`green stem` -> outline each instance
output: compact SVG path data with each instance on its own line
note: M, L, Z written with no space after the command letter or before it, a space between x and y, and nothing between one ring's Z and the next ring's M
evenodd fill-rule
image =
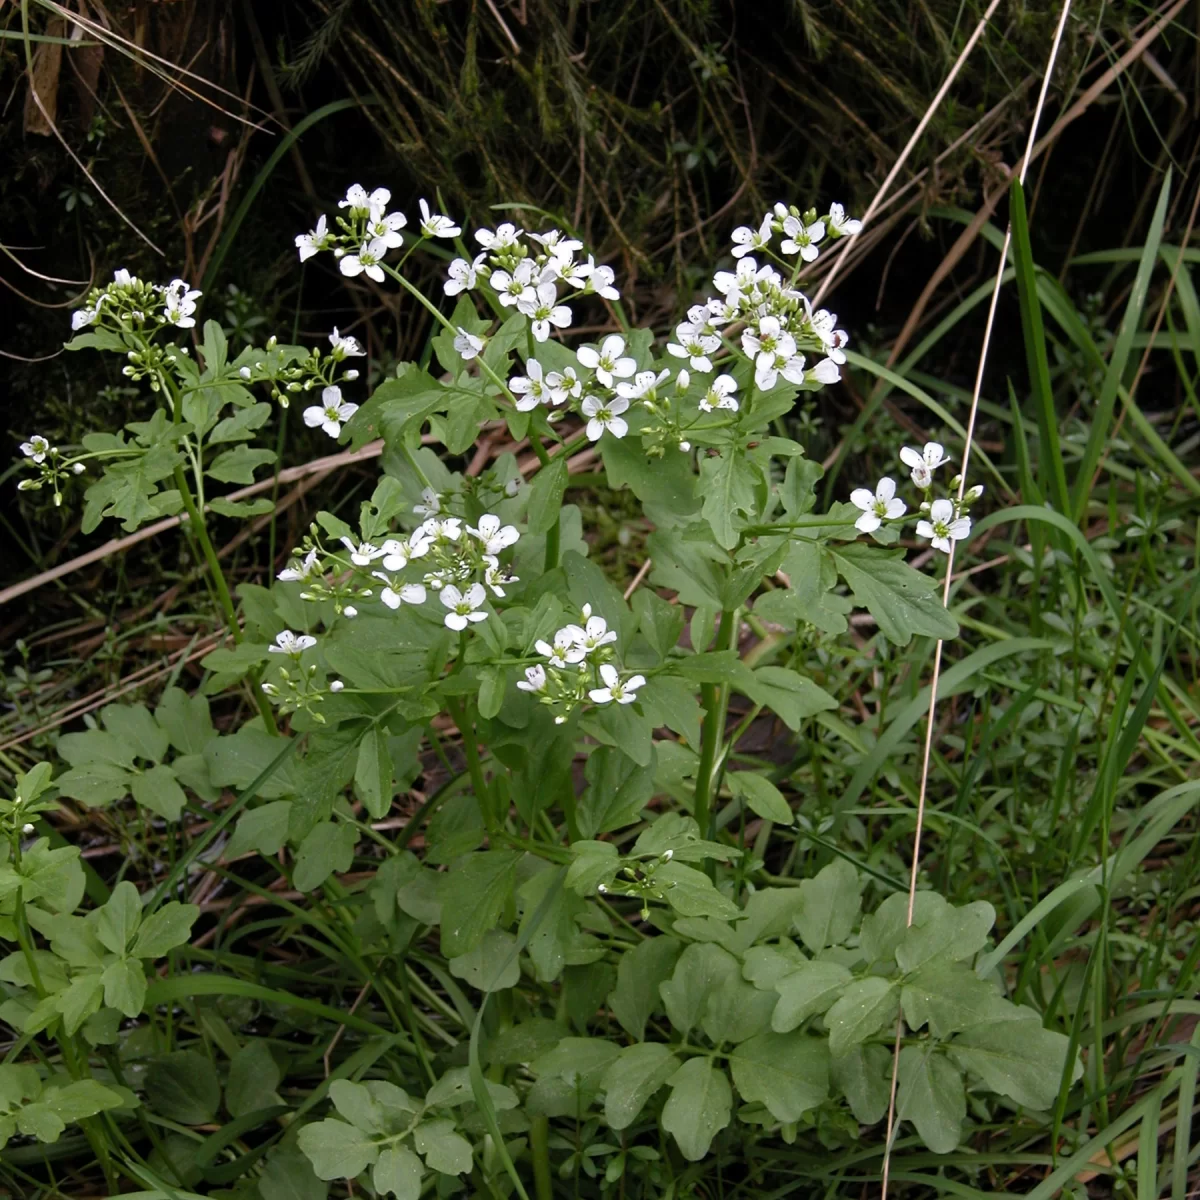
M549 1129L548 1118L544 1116L536 1116L530 1124L530 1150L533 1167L535 1195L538 1200L553 1200L553 1187L550 1166L548 1140Z
M461 702L448 702L448 708L460 732L472 787L475 792L484 824L490 835L498 832L498 823L492 807L491 797L483 771L477 745L474 724L468 704Z
M701 691L705 715L703 723L700 760L694 796L693 814L699 826L701 838L709 839L712 832L712 806L714 787L719 771L719 752L723 742L729 697L729 684L703 684ZM737 609L722 611L716 642L716 649L736 649L739 624L739 613Z

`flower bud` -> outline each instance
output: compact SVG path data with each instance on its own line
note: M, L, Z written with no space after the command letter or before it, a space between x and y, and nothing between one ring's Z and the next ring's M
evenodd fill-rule
M267 340L266 347L268 351L274 350L278 344L276 335L273 335Z
M984 485L975 485L965 493L963 500L964 504L971 504L978 500L984 492Z
M358 610L353 606L346 606L343 610L343 615L348 619L354 619L358 614Z
M345 685L343 681L335 679L330 682L329 687L330 691L335 693L343 691Z
M244 366L240 368L239 373L240 377L245 380L250 380L252 373L249 366Z
M86 469L85 464L81 462L77 462L73 464L72 469L73 473L77 475L84 473Z
M26 822L22 827L22 834L27 836L33 834L35 831L35 827L32 823Z
M344 377L345 381L354 381L358 379L361 373L356 369L350 369L345 372Z

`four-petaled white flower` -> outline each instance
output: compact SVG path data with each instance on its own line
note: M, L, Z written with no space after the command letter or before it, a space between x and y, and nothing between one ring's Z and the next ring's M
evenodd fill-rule
M714 368L709 356L720 347L720 338L704 331L704 326L690 321L679 324L676 330L677 342L668 343L666 351L675 357L688 358L691 369L702 372L709 372Z
M314 547L302 560L293 562L293 564L278 573L277 579L282 582L298 582L308 579L315 569L318 563L318 552Z
M309 407L304 410L303 418L306 425L313 428L320 427L329 437L336 438L340 435L342 424L350 419L358 409L358 404L343 401L340 388L335 385L325 386L322 392L322 404Z
M522 231L518 229L511 223L502 223L495 231L480 229L475 232L476 241L487 250L497 253L516 245Z
M180 328L191 328L195 326L194 314L196 307L195 300L203 294L198 289L190 289L186 281L176 278L164 289L165 315L169 322Z
M421 220L420 224L423 235L427 237L453 238L458 236L461 232L461 228L448 216L432 213L425 199L421 198L419 202L421 213Z
M818 257L819 251L817 244L825 235L825 222L818 220L808 226L798 217L789 214L784 220L783 225L784 232L788 235L781 243L781 251L787 255L799 253L803 261L812 262Z
M356 544L349 536L342 536L340 540L350 552L351 563L360 566L366 566L376 559L382 557L385 552L384 548L365 541Z
M728 374L721 374L714 379L707 392L699 401L699 409L704 412L710 412L716 409L738 410L739 404L733 393L737 390L736 380Z
M900 460L910 468L912 481L918 487L924 490L930 486L932 481L932 472L949 460L941 444L929 441L920 452L910 447L903 447L900 452Z
M906 510L906 503L896 496L896 483L889 477L884 477L879 480L874 493L865 488L855 489L851 494L851 502L863 512L855 523L856 528L865 533L870 533L878 529L884 520L893 520L903 515Z
M339 261L339 271L350 278L363 273L376 282L382 283L385 277L381 264L387 253L389 248L382 238L374 238L361 246L356 254L344 255Z
M276 636L274 644L268 647L269 652L284 654L298 659L303 651L317 645L317 639L311 635L299 634L285 629Z
M485 620L488 614L480 608L486 600L486 594L482 585L475 583L470 586L464 594L454 585L445 585L439 593L440 601L450 610L444 618L444 625L452 630L459 631L465 630L469 624Z
M732 252L734 257L739 259L748 253L765 248L770 241L772 234L772 214L768 213L764 217L760 226L756 229L746 226L737 227L733 232L732 239L734 246Z
M535 647L536 651L547 659L551 665L563 670L569 665L578 664L584 659L586 652L575 640L572 630L579 627L568 626L557 631L552 645L544 640L536 640Z
M598 441L606 429L615 437L620 438L624 437L628 430L628 423L619 415L629 409L629 400L623 397L604 400L594 396L588 396L583 399L581 407L584 415L589 418L586 428L586 435L590 441Z
M382 565L385 571L396 572L405 568L411 561L425 556L429 550L429 538L420 528L407 539L386 539L382 547L383 552Z
M49 440L40 435L32 435L29 441L21 443L20 448L23 454L35 463L42 463L52 448Z
M300 263L304 262L326 248L329 238L327 222L327 218L323 213L317 220L314 230L294 236L294 243L298 250Z
M335 326L329 338L332 347L331 356L337 362L349 357L365 356L365 352L355 337L339 335L339 329Z
M467 527L467 531L483 543L485 554L495 556L519 540L519 533L513 525L503 526L499 517L492 514L486 514L481 517L477 528Z
M550 402L555 405L563 404L570 397L579 398L582 393L582 383L573 367L567 366L561 371L552 371L545 376L545 383L548 389Z
M605 264L591 267L588 283L588 289L593 293L611 301L618 301L621 295L615 285L615 273L613 269ZM591 263L591 255L588 262Z
M502 566L494 555L484 554L485 574L484 582L494 595L502 598L506 596L505 587L511 583L518 582L519 578Z
M465 290L471 290L477 285L478 277L478 269L482 265L485 255L481 254L472 261L460 258L453 260L448 269L448 277L442 286L446 295L454 296Z
M614 377L626 378L632 375L636 369L636 362L632 357L624 356L625 342L621 336L613 334L605 338L599 349L592 346L582 346L577 351L577 358L581 365L594 370L597 379L604 387L612 387Z
M820 360L807 374L808 379L824 385L834 384L840 380L840 371L836 362L833 358L827 357Z
M843 207L840 203L832 203L826 219L830 233L832 237L850 236L856 234L862 230L862 221L856 218L848 218Z
M349 186L345 198L337 203L340 208L349 208L351 216L358 215L369 215L372 209L385 209L391 198L390 190L383 188L377 188L369 194L359 183Z
M441 512L441 499L437 492L429 487L422 489L422 503L413 506L414 513L428 517L435 516Z
M456 517L430 517L423 522L420 531L428 538L435 541L444 542L458 541L461 537L461 519Z
M405 603L417 605L425 603L426 597L426 588L421 584L408 583L400 584L383 573L377 572L372 572L373 576L384 582L385 586L380 594L381 601L389 608L395 610Z
M366 228L368 238L382 240L389 249L400 248L403 244L403 236L401 231L407 224L407 217L399 211L384 215L383 207L372 208Z
M72 315L72 327L73 331L77 331L93 323L96 319L98 315L98 310L83 308L75 311Z
M949 499L938 499L933 502L929 511L929 519L919 521L915 530L919 537L930 539L934 548L949 553L955 541L963 540L969 536L971 527L970 517L956 516L955 504Z
M848 342L848 335L842 330L836 328L836 315L823 308L812 315L811 324L813 331L821 341L830 359L838 365L842 365L847 361L844 349Z
M531 260L525 259L518 264L513 272L498 269L492 273L488 283L497 294L503 306L512 307L523 301L536 304L537 294L534 287L535 275L535 265Z
M569 625L565 627L578 648L583 650L585 655L590 654L602 646L617 641L617 632L608 629L605 618L591 614L590 605L584 608L585 624L582 628L576 625Z
M540 664L525 668L525 680L518 681L516 686L520 690L532 693L538 693L545 690L547 679L545 669Z
M670 368L665 368L657 374L653 370L638 372L631 382L621 382L616 385L617 394L630 400L643 398L653 394L658 386L670 377Z
M532 332L536 341L545 342L549 337L551 327L566 328L572 323L572 313L569 306L557 304L557 292L553 282L543 281L537 285L532 299L527 296L518 300L517 304L518 310L531 319Z
M540 404L548 403L550 399L548 380L544 377L542 364L533 358L526 360L526 375L513 377L509 382L509 389L517 398L516 405L517 411L530 411Z
M485 344L484 338L471 333L460 325L453 340L453 347L464 361L469 361L475 358L483 351Z
M589 690L589 698L598 705L615 701L620 704L631 704L636 698L636 691L646 683L644 675L637 674L622 682L615 667L610 664L602 664L598 670L605 686Z

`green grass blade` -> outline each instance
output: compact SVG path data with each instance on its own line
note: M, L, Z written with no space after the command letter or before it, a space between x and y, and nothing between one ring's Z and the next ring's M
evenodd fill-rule
M1116 400L1132 346L1134 335L1139 329L1154 266L1158 256L1170 193L1172 173L1169 169L1162 186L1129 298L1096 403L1088 439L1076 477L1071 511L1077 524L1084 518L1091 489L1091 482L1110 434Z

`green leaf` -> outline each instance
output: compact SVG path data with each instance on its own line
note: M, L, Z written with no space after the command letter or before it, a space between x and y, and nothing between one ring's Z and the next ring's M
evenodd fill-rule
M122 529L131 533L142 523L177 510L183 505L178 492L159 493L158 484L172 474L176 465L183 461L182 456L170 445L159 445L151 448L143 455L106 464L103 476L86 490L82 532L91 534L105 517L112 517L122 522Z
M601 1086L605 1093L605 1117L611 1129L620 1131L626 1128L636 1120L647 1102L676 1072L680 1064L672 1050L664 1044L640 1042L623 1048L618 1056L609 1066L602 1077Z
M544 467L536 473L529 494L529 505L527 519L527 528L530 535L542 535L547 533L558 520L568 479L567 456L561 453L552 458L549 466Z
M728 920L735 919L739 914L737 907L716 889L711 879L704 873L673 859L658 867L655 874L655 883L663 888L665 901L683 917L714 917Z
M105 984L99 971L78 976L73 980L69 988L54 999L55 1008L62 1014L64 1026L67 1033L73 1035L83 1023L89 1017L99 1008Z
M58 739L56 750L60 757L73 766L79 766L100 763L130 770L134 767L137 748L112 734L101 730L89 730L81 733L67 734Z
M441 952L447 958L459 957L478 946L487 931L496 927L505 908L512 896L519 852L495 850L470 854L459 861L444 878L439 895L442 903Z
M159 1115L186 1125L205 1124L213 1120L220 1105L221 1091L214 1065L208 1056L192 1050L179 1050L155 1059L146 1070L145 1081L147 1101L151 1109Z
M105 1006L117 1009L127 1017L139 1016L145 1003L146 987L145 970L140 960L122 957L111 962L102 973Z
M972 969L961 963L934 961L926 965L904 981L901 994L901 1002L906 1022L912 1029L919 1029L928 1023L931 1035L940 1039L988 1020L998 996L990 983L978 977Z
M811 680L795 671L786 668L769 666L759 668L753 672L753 687L745 693L753 700L775 712L790 729L798 732L804 721L820 712L837 710L838 704L833 697Z
M517 954L515 953L516 939L512 934L495 929L489 929L472 949L463 955L450 958L448 964L451 974L464 980L472 986L484 992L498 991L513 987L519 982L521 973Z
M754 675L742 660L736 650L721 650L688 656L674 661L675 668L680 675L695 682L706 683L729 684L748 695L754 687Z
M65 1122L75 1122L104 1111L124 1106L128 1102L121 1094L93 1079L83 1079L56 1086L50 1085L41 1093L40 1100Z
M826 1040L793 1033L764 1032L738 1046L730 1057L730 1066L735 1086L746 1101L763 1103L778 1121L793 1122L825 1100L828 1094L830 1057Z
M641 588L633 595L632 608L637 617L640 630L660 660L665 659L678 643L685 619L685 612L681 605L665 602L653 589Z
M774 784L763 776L751 771L739 771L726 774L726 782L734 796L743 799L747 806L759 817L779 824L790 825L793 821L794 815L787 801Z
M372 1184L377 1193L395 1195L400 1200L417 1200L421 1193L421 1184L423 1169L421 1162L411 1150L402 1146L382 1149L374 1165L372 1173Z
M78 847L68 846L52 849L48 838L39 838L23 853L19 869L21 893L26 902L36 901L56 913L73 912L82 898L85 885L84 871L79 861L80 851Z
M895 951L896 961L904 971L910 972L935 959L955 962L970 958L983 948L995 920L995 909L987 901L978 901L962 907L942 906L929 920L905 929L903 936Z
M789 516L796 517L803 516L812 510L816 501L815 487L824 474L824 470L820 463L800 456L792 456L788 462L783 482L779 489L779 494L784 510Z
M209 444L239 441L251 437L270 417L273 408L269 403L261 402L236 410L231 416L219 421L208 435L207 440Z
M709 991L701 1018L701 1025L708 1039L715 1044L743 1042L768 1030L776 999L774 995L758 990L738 973L723 978Z
M236 1117L280 1104L276 1089L284 1076L266 1041L255 1039L246 1043L231 1059L225 1094L226 1107L232 1116Z
M871 1125L881 1120L887 1111L890 1095L890 1075L892 1056L886 1047L876 1044L855 1046L842 1056L831 1058L832 1080L845 1097L855 1119L862 1124Z
M212 722L207 698L201 694L190 695L181 688L171 687L164 691L154 715L157 723L165 731L170 743L179 753L184 755L201 753L205 745L216 736Z
M254 472L258 467L275 462L276 456L273 450L255 449L245 444L240 444L235 447L220 454L207 468L205 474L221 482L230 483L250 484L254 482Z
M561 887L567 871L560 867L539 870L521 886L518 893L523 914L519 932L521 939L528 939L526 948L535 969L536 978L541 982L552 982L560 977L580 933L575 918L585 907L577 896ZM546 909L541 908L551 892L555 892Z
M593 839L596 834L625 828L639 820L642 811L654 793L654 768L640 766L615 747L601 746L592 750L587 759L584 770L588 784L577 805L576 822L582 839Z
M904 892L896 892L885 898L875 912L864 916L860 932L860 945L868 964L878 963L890 966L899 945L908 936L907 913L908 898ZM919 890L914 897L913 928L922 928L949 907L947 901L935 892Z
M831 546L829 550L840 574L850 587L857 602L868 609L889 641L901 646L907 645L915 634L945 639L957 636L959 624L941 603L938 581L915 570L903 561L903 551L885 551L861 544Z
M170 821L178 821L188 800L177 780L175 772L172 767L160 764L134 776L129 786L136 804Z
M413 1133L415 1149L423 1156L428 1167L446 1175L466 1174L471 1171L473 1163L472 1149L470 1143L456 1131L452 1121L443 1119L422 1122Z
M122 956L141 923L141 904L138 891L130 881L126 880L117 884L107 902L97 912L95 928L98 938L108 951Z
M206 508L218 515L236 519L244 519L268 514L274 511L276 505L268 496L250 500L231 500L226 497L215 497L207 501Z
M91 807L102 807L121 800L129 794L136 777L131 771L108 762L94 761L70 769L62 773L55 782L62 795L79 801Z
M755 508L754 486L759 477L752 465L736 448L731 448L723 454L703 458L700 463L699 491L702 498L702 514L710 526L718 544L728 550L737 545L744 522L738 518L740 513L751 514Z
M621 1027L633 1038L640 1042L645 1037L645 1024L661 1005L660 984L670 977L682 950L682 944L676 939L665 935L648 938L620 955L617 970L617 986L608 998L608 1004Z
M839 962L811 961L775 982L774 987L779 996L772 1018L772 1027L776 1032L785 1033L796 1028L811 1016L826 1012L843 993L852 979L851 972Z
M354 779L356 791L371 817L377 820L385 816L391 807L393 796L393 770L386 733L381 733L379 727L372 725L367 731L359 745Z
M696 481L686 456L679 454L658 459L648 459L637 440L631 437L620 439L605 437L598 443L610 485L614 488L628 486L643 504L669 518L681 518L693 513L697 510Z
M620 860L616 846L609 842L582 840L571 844L573 859L564 882L579 895L586 896L593 894L601 884L609 884L620 867Z
M896 1019L898 1007L898 997L895 985L879 976L869 976L850 983L842 995L825 1014L825 1023L829 1033L830 1051L836 1057L844 1054Z
M665 726L680 735L684 742L691 746L699 746L701 741L701 725L703 712L693 685L686 680L667 674L659 674L649 680L647 686L638 692L638 700L649 721L655 726Z
M140 704L126 705L112 704L100 710L99 716L107 731L132 750L137 757L155 763L161 762L168 748L168 737L145 706Z
M951 1045L951 1051L960 1066L976 1074L993 1091L1007 1096L1017 1103L1036 1109L1048 1109L1056 1100L1070 1044L1066 1035L1044 1029L1035 1019L984 1025L959 1034ZM1072 1066L1071 1079L1077 1079L1083 1070L1077 1058Z
M368 1136L344 1121L331 1118L305 1126L300 1130L297 1140L300 1149L308 1158L317 1177L327 1180L356 1177L377 1160L379 1153L378 1149Z
M293 803L281 800L268 803L245 812L239 819L226 853L229 860L233 860L248 852L255 851L269 856L277 854L287 840L289 815Z
M309 831L301 843L297 853L293 877L294 886L301 891L312 891L321 885L331 874L348 872L353 864L354 851L358 841L358 831L351 824L344 822L321 822Z
M727 981L740 979L740 967L735 957L713 943L695 943L686 947L678 959L670 979L660 983L659 990L671 1025L683 1038L699 1024L710 994Z
M171 901L143 921L133 945L131 953L135 956L143 958L157 958L167 954L170 950L187 942L193 925L200 915L200 910L196 905Z
M966 1099L962 1076L952 1063L932 1047L906 1046L900 1051L896 1109L898 1118L912 1122L921 1138L932 1151L941 1154L949 1153L956 1148L961 1138L961 1125L966 1116Z
M702 1057L688 1059L668 1081L672 1092L662 1111L661 1127L674 1137L685 1159L695 1162L705 1158L714 1136L730 1122L732 1091L725 1073L715 1067L710 1059Z
M800 888L804 903L794 923L804 945L815 954L828 946L839 945L848 938L855 924L861 903L859 875L853 866L839 858L827 865L812 879L801 881Z
M329 1186L316 1176L308 1159L299 1149L291 1145L276 1145L267 1155L265 1166L258 1180L258 1189L262 1200L326 1200Z

